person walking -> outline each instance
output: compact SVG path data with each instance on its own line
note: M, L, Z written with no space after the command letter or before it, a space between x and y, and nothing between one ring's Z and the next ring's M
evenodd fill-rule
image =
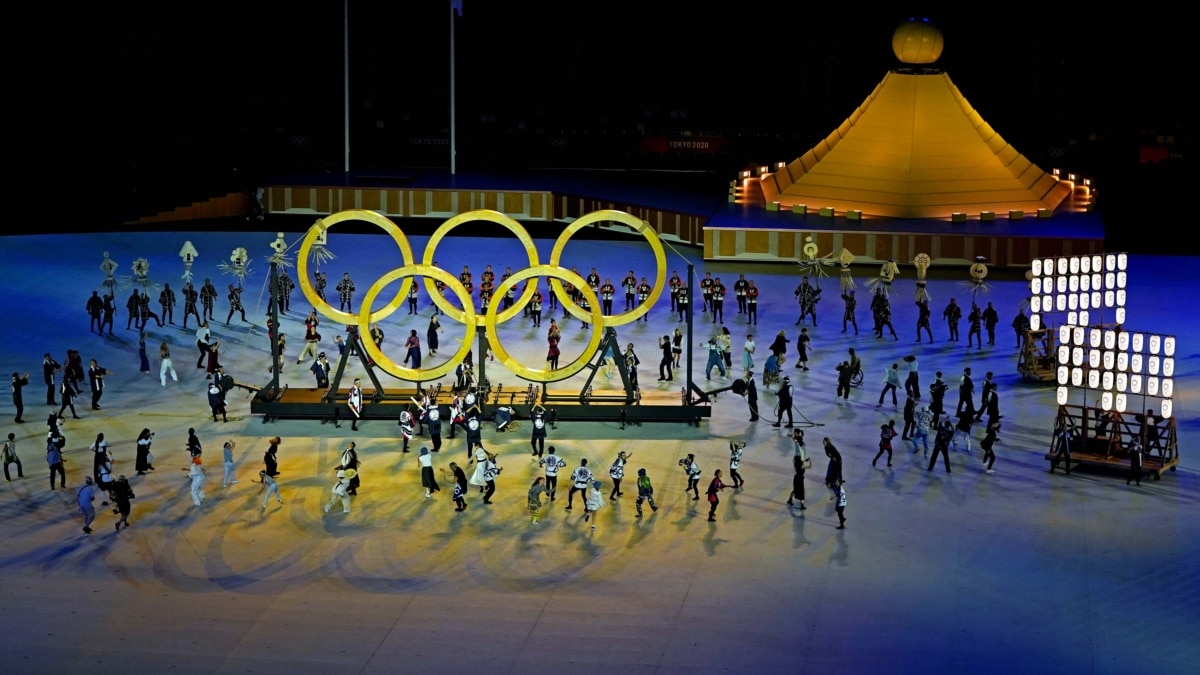
M363 399L360 378L355 378L352 386L349 390L347 404L352 416L352 430L357 431L357 423L361 416L363 405Z
M685 494L689 491L693 492L693 501L699 501L698 490L698 483L702 474L701 470L696 462L694 454L689 453L686 458L679 460L679 465L684 468L687 475L687 486L685 489Z
M23 416L24 407L23 402L23 394L22 389L29 384L29 372L22 376L17 372L13 372L12 377L12 398L15 411L14 422L19 424L24 423Z
M135 496L127 479L124 475L120 475L114 482L110 491L110 495L116 506L117 513L121 516L115 526L115 531L119 531L122 525L128 526L132 525L128 520L131 510L131 501Z
M719 492L727 487L721 480L722 476L721 470L716 470L712 479L706 491L707 499L710 505L708 517L708 522L716 522L716 510L719 503Z
M642 505L644 501L648 502L653 512L658 510L653 498L653 487L645 468L639 468L637 476L638 497L636 501L636 518L643 518Z
M935 416L928 406L922 405L914 411L914 430L911 437L913 444L913 453L915 454L918 449L917 442L920 441L923 448L923 456L928 456L929 448L929 432Z
M584 493L582 498L586 500L588 486L592 483L593 479L592 472L587 467L587 459L583 457L580 461L580 466L575 469L571 475L572 486L568 493L568 505L565 510L572 510L574 494L578 492Z
M264 460L265 470L268 475L275 477L279 475L277 464L277 454L279 446L281 442L281 438L277 436L269 440L269 446L264 455Z
M658 345L662 353L659 369L660 371L659 382L666 381L670 381L673 379L672 368L673 363L672 344L670 336L664 335L658 341Z
M988 422L985 437L979 446L984 450L983 461L985 466L986 474L994 474L993 467L995 459L994 444L998 442L998 434L1001 427L1000 421L997 420ZM1140 473L1138 477L1140 485Z
M591 483L591 491L586 495L585 506L584 522L591 522L591 528L594 532L596 528L596 522L595 518L599 509L607 505L601 490L602 484L600 480L596 480Z
M931 472L936 464L939 454L943 457L946 473L952 473L950 466L948 451L951 440L954 433L954 426L949 419L944 419L936 434L934 444L934 449L927 470Z
M340 501L343 508L343 514L350 514L351 499L349 493L349 484L356 473L352 468L346 470L338 470L336 474L337 480L331 489L331 497L330 502L325 505L324 512L329 513L334 505Z
M455 511L460 512L465 511L467 507L465 497L468 487L468 482L465 474L461 468L454 462L450 462L448 466L449 470L445 467L440 470L444 475L448 475L455 485L452 496L456 506Z
M846 491L844 484L839 484L837 487L837 498L835 510L839 519L839 524L836 529L845 529L845 525L846 519L844 514L847 500Z
M55 475L59 475L60 487L65 489L65 471L63 463L62 451L53 437L47 441L47 448L46 459L50 475L50 487L52 491L55 489L54 483Z
M740 467L740 461L744 450L746 446L746 442L731 442L729 443L730 457L729 464L731 481L732 480L734 489L742 489L744 486L744 481L738 471Z
M15 463L17 467L18 478L24 478L22 465L16 450L16 445L15 434L9 433L5 442L0 450L0 455L3 461L3 470L6 482L11 480L9 470L9 465Z
M786 502L789 507L794 505L794 500L799 500L801 510L806 510L805 499L805 489L804 482L806 470L811 467L811 461L808 456L805 444L803 431L799 429L794 429L792 436L794 447L793 467L794 471L792 489Z
M1127 486L1129 486L1131 481L1135 481L1139 487L1142 475L1143 457L1143 447L1135 438L1128 446L1127 450L1130 461L1130 467L1127 479ZM992 473L990 463L988 469L988 474ZM999 428L999 422L995 422L994 425ZM990 445L987 452L991 453ZM991 425L989 425L989 432L990 434Z
M531 524L536 525L540 516L540 511L542 506L541 495L547 491L544 482L544 477L538 476L534 480L529 489L527 495L527 504L528 510L532 518Z
M422 487L425 487L425 499L431 498L433 492L440 492L440 487L436 480L432 465L432 456L428 448L423 446L420 450L418 458L420 467L421 479Z
M544 466L547 490L551 502L555 501L556 496L557 478L558 471L566 466L566 462L556 455L556 450L555 446L550 446L546 457L539 460L539 466Z
M893 453L892 440L898 435L894 428L894 420L890 420L887 424L881 425L881 429L879 445L879 450L872 463L872 467L876 466L877 460L886 452L888 457L887 466L892 468L892 455Z
M898 401L896 392L901 383L897 363L893 363L892 367L885 372L884 386L880 394L876 407L882 406L886 394L890 391L894 407L898 406Z
M223 466L224 472L222 482L222 487L227 487L238 482L235 475L233 452L237 444L232 440L224 442L223 449Z
M825 454L829 459L825 479L825 484L831 491L835 498L837 494L837 488L843 481L842 467L843 461L839 451L827 436L823 441Z
M777 428L781 426L783 416L786 412L789 421L785 428L793 428L794 426L792 409L793 405L793 388L790 382L790 376L784 376L777 392L777 421L771 425Z
M915 414L916 412L916 399L911 395L907 395L903 415L904 426L901 435L902 440L911 440L916 426Z
M190 481L190 490L193 501L195 507L201 507L206 499L204 491L206 480L206 472L202 465L202 460L200 456L196 455L192 459L188 469L185 469L188 473Z
M90 526L95 518L96 512L93 504L95 499L95 489L92 477L85 477L84 484L77 492L77 502L80 512L83 516L84 520L84 524L82 531L87 534L91 534L92 530Z
M178 379L177 373L173 366L168 345L164 342L162 342L159 349L160 371L160 382L162 387L166 387L166 379L168 372L172 380L177 383Z

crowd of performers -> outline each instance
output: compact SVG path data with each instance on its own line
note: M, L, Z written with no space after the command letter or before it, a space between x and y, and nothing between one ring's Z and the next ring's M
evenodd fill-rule
M898 409L898 388L904 387L903 430L897 434L894 420L882 425L873 467L886 455L887 466L892 466L893 440L897 435L930 458L927 470L933 471L940 454L948 474L950 449L971 453L973 424L983 424L983 470L992 474L1001 425L1000 395L992 372L986 374L977 400L970 367L957 380L958 404L951 414L944 401L950 386L939 371L922 396L917 357L912 355L886 369L877 407L882 407L888 394ZM514 409L499 405L484 414L484 395L476 383L472 353L456 369L455 392L444 420L442 409L424 392L401 412L398 421L402 453L408 453L415 437L428 435L430 447L420 447L418 462L426 499L440 491L432 455L443 450L443 424L452 440L460 429L465 436L466 460L439 468L443 480L452 483L455 511L464 512L472 486L482 494L482 504L491 504L502 469L482 441L483 424L491 424L499 434L513 429ZM178 299L182 299L182 329L195 317L195 337L212 419L228 421L224 397L235 384L220 362L221 347L208 326L215 321L216 288L207 277L198 289L186 281L178 298L167 283L157 294L161 313L152 312L149 292L135 288L126 302L127 329L138 329L140 372L150 373L146 331L150 323L173 325ZM80 352L69 349L63 365L46 353L43 364L47 406L59 406L49 417L46 446L51 488L65 488L63 419L67 410L78 420L75 404L86 379L93 410L100 410L108 371L93 359L85 370ZM708 272L700 281L701 312L723 328L708 341L707 378L714 368L728 380L733 370L733 336L725 325L724 300L731 289L737 301L737 313L749 327L758 324L759 287L740 274L730 289ZM790 341L781 329L772 343L761 374L764 387L778 398L773 426L780 427L786 415L796 452L793 489L786 503L805 510L803 472L811 467L801 430L793 427L794 392L790 376L783 376ZM115 472L111 446L100 433L90 447L94 457L92 476L86 476L77 496L88 533L95 514L91 505L97 493L115 504L116 530L129 525L129 503L134 497L128 478ZM568 465L553 445L546 447L547 429L554 427L553 412L535 405L530 416L532 457L544 474L536 477L526 495L532 524L539 522L544 497L556 501L558 473ZM580 492L585 519L595 529L595 512L622 495L625 465L634 453L620 452L608 469L612 486L607 495L584 457L570 474L566 511L572 511L575 492ZM347 514L362 482L356 444L348 443L336 468L327 512L340 504ZM305 320L304 346L295 363L308 361L317 388L329 388L330 361L322 349L318 314L311 310ZM422 345L415 329L405 338L405 366L421 368L422 357L438 355L441 312L434 306ZM730 443L729 486L720 470L713 472L705 494L713 521L724 488L743 489L740 462L745 444ZM982 347L984 330L993 346L1000 316L990 302L982 309L973 301L968 315L968 346ZM207 472L198 436L189 429L187 471L194 507L203 507ZM112 334L116 307L111 286L106 293L93 292L85 306L92 332ZM827 437L822 444L829 461L826 480L842 528L846 496L839 452ZM279 504L278 437L270 441L259 476L265 511L273 497ZM876 339L889 334L897 341L887 286L875 286L870 306ZM672 381L683 352L683 332L660 337L659 382ZM796 326L808 320L815 329L822 290L804 276L793 293L800 308ZM490 265L481 273L477 290L469 267L464 267L458 279L485 312L494 298L495 276ZM853 347L837 366L837 401L844 402L864 370ZM755 381L755 341L749 333L741 357L752 422L760 419ZM645 304L654 288L631 269L620 282L626 312ZM602 304L602 314L613 315L618 286L592 268L584 280ZM684 322L692 297L687 284L675 271L668 280L670 312ZM535 289L523 312L533 327L541 327L544 298L551 314L563 305L552 286L546 295ZM134 469L139 476L154 470L151 446L154 435L147 428L138 436ZM366 336L333 337L337 352L361 350L360 339L383 345L384 331L375 323ZM933 339L929 298L917 296L916 342ZM1142 442L1131 442L1139 459L1145 442L1150 450L1158 439L1160 418L1139 415ZM679 461L693 500L697 500L703 474L693 453ZM340 311L354 312L355 284L347 271L334 287ZM637 518L644 502L657 511L652 483L645 468L637 470ZM952 297L942 311L950 342L958 340L963 310ZM347 398L352 430L357 431L364 403L361 380L355 379ZM551 315L547 335L547 366L557 369L562 329ZM796 369L808 372L812 337L804 326L795 339ZM228 285L226 325L237 315L246 322L241 283ZM843 287L843 333L857 330L855 290ZM158 349L160 385L179 380L166 341ZM286 315L295 284L283 269L273 298ZM236 484L233 440L222 446L223 488ZM6 481L12 463L23 478L15 434L9 434L2 450ZM22 389L29 384L29 375L12 374L16 423L24 423ZM278 349L279 361L270 367L282 367L287 336L268 321L268 338ZM635 389L640 361L631 342L622 356ZM563 292L584 310L591 310L580 289L563 281ZM419 315L419 284L413 283L407 299L408 315ZM1019 348L1029 320L1021 310L1012 323ZM314 275L314 289L323 300L328 286L324 271ZM523 291L512 286L500 300L507 310ZM605 353L608 376L617 354ZM1058 455L1069 454L1069 441L1061 440ZM1139 461L1129 477L1141 481ZM1057 436L1069 440L1072 431L1064 427ZM507 267L499 280L502 284L513 272Z

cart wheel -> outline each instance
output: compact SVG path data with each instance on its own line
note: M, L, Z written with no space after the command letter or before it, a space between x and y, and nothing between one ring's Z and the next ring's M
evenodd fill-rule
M861 369L853 374L851 380L851 385L854 387L858 387L862 385L863 379L863 375Z
M1159 481L1161 478L1161 474L1159 473L1155 473L1154 475L1154 479L1155 481Z

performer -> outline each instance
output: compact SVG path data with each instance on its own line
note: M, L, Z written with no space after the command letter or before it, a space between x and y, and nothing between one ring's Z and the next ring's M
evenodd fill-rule
M935 437L933 454L926 471L931 472L936 464L939 454L943 457L946 473L952 473L950 466L948 453L951 440L954 434L954 426L949 419L944 419L938 429Z
M648 501L653 512L658 510L653 498L653 487L645 468L639 468L637 476L638 497L636 501L636 518L643 518L642 507L643 501Z
M612 303L615 292L615 288L610 279L606 278L599 290L602 301L603 315L612 315Z
M687 286L682 284L678 287L675 301L678 309L679 319L678 321L681 322L685 320L688 308L689 300L689 290Z
M199 326L203 321L197 309L197 305L198 293L195 289L192 283L189 281L185 283L181 293L184 302L183 317L183 328L187 329L187 323L189 315L194 315Z
M104 390L104 376L108 375L109 371L99 366L96 360L92 359L90 363L89 371L88 375L90 388L92 393L92 402L91 406L93 410L101 410L99 403ZM14 373L14 381L17 380Z
M808 334L807 327L803 327L797 339L798 360L795 367L807 372L809 369L808 364L808 353L811 343L811 338Z
M600 295L600 277L595 268L592 268L585 280L589 288L599 297Z
M797 288L794 293L798 300L800 305L800 316L795 325L799 325L805 317L811 315L813 322L813 326L816 327L817 323L815 308L820 299L821 290L816 288L809 283L809 278L806 276L802 278L801 283Z
M662 357L659 368L660 371L659 382L673 380L672 365L673 361L671 336L665 335L658 340L658 345L662 353Z
M957 304L955 298L951 298L943 313L943 317L947 322L949 330L949 341L959 341L959 323L962 318L962 313L961 309Z
M916 332L917 334L917 342L921 342L921 330L924 329L929 338L929 343L933 343L930 321L931 313L927 300L916 302L918 310L918 319Z
M418 305L419 284L414 280L410 287L407 297L408 315L418 314L417 304Z
M132 325L136 325L139 332L143 327L140 305L140 297L136 287L132 292L126 303L126 307L128 315L127 320L127 331Z
M545 447L546 429L545 412L545 408L540 405L535 403L530 411L532 432L531 433L531 446L532 450L531 455L535 457L542 458Z
M637 291L638 284L637 279L632 269L630 270L622 282L622 286L625 294L625 311L629 311L635 308L634 303Z
M409 452L409 442L413 436L414 428L413 424L414 418L411 412L409 404L406 404L400 412L398 424L400 429L403 442L402 449L403 454Z
M353 312L352 303L355 286L350 276L349 272L345 272L335 289L339 294L340 310L344 312Z
M200 290L199 295L201 301L202 311L201 320L206 321L214 318L213 312L215 300L217 296L217 292L210 279L206 278Z
M1071 445L1075 440L1078 434L1074 419L1067 415L1060 415L1056 421L1054 430L1055 454L1051 461L1049 473L1053 474L1060 462L1065 460L1065 474L1071 476Z
M794 474L791 492L786 503L789 507L794 506L794 500L798 500L800 504L800 510L806 510L804 481L806 469L811 466L811 462L807 455L803 431L799 429L794 429L792 436L795 451L793 461Z
M1025 314L1023 309L1019 309L1011 324L1016 335L1016 348L1021 349L1025 335L1030 329L1030 318Z
M715 279L710 287L710 301L712 309L712 323L720 322L724 326L723 315L723 302L726 292L726 288L721 282L719 277Z
M683 467L687 476L687 486L685 489L685 494L689 491L693 491L693 501L699 501L698 490L698 483L701 476L702 472L695 460L695 454L689 453L686 457L678 461L679 466Z
M533 327L540 327L542 315L542 306L543 296L540 290L535 290L529 301L525 309L531 319Z
M57 361L52 358L50 353L44 353L43 366L44 381L47 387L46 394L46 405L49 406L57 405L55 398L55 375L62 371L62 367Z
M740 467L740 461L744 450L746 446L746 442L729 442L730 456L730 475L734 489L742 489L744 486L744 481L738 471Z
M719 492L727 487L721 480L722 476L721 470L716 470L709 486L706 491L707 499L710 505L708 517L708 522L716 522L715 516L717 507L719 504Z
M969 330L968 335L968 348L971 346L972 336L975 336L978 350L982 348L982 332L981 327L982 317L982 313L977 304L973 303L971 311L968 315Z
M789 376L784 376L780 387L777 392L778 402L778 406L777 421L771 425L777 428L781 426L782 417L785 413L788 417L789 421L785 428L793 428L794 425L792 413L793 391Z
M879 445L879 450L872 462L872 467L876 466L877 461L886 451L888 458L888 468L892 467L892 455L893 453L892 440L898 435L894 428L895 425L894 420L889 420L889 422L881 426Z
M515 301L515 286L510 286L503 297L503 304L502 308L506 310L512 307ZM501 277L501 283L502 283L512 276L511 268L507 266L504 273Z
M241 298L243 291L243 287L230 284L228 287L228 293L227 297L230 304L230 308L225 325L229 325L229 323L235 313L240 313L242 322L247 322L244 308L242 304Z
M989 346L995 346L995 329L998 324L999 320L998 314L994 307L992 302L988 302L986 307L983 311L981 315L985 327L988 334L988 342Z
M360 486L361 475L360 468L360 462L357 454L355 442L349 442L347 446L344 450L339 464L334 470L343 471L354 470L354 475L349 477L349 481L347 485L347 491L348 495L357 496L357 490Z
M13 372L12 377L12 397L15 410L14 423L24 423L23 416L24 407L23 402L23 395L22 391L23 387L28 385L29 381L29 372L22 376L17 372ZM95 360L91 363L95 364Z
M209 384L207 392L208 400L214 423L217 422L217 416L221 415L223 422L228 423L226 407L225 392L215 377Z
M887 328L891 333L895 341L898 341L898 337L891 322L892 315L889 298L883 291L882 286L877 286L875 290L875 295L872 301L871 307L875 324L875 336L882 339L884 328Z
M363 405L363 398L360 378L355 378L348 394L348 400L347 404L352 416L352 430L357 431L357 423L361 416Z
M171 290L169 283L165 283L163 289L159 294L158 301L162 309L162 316L168 319L168 323L173 324L173 310L176 305L176 297L174 291Z
M103 294L103 318L100 327L100 333L103 334L103 329L107 326L109 336L113 335L114 320L116 309L115 301L113 295L109 294Z
M628 454L624 451L620 451L610 468L610 476L615 484L609 496L609 501L624 495L620 490L620 485L624 475L624 467L628 460L632 455Z
M566 466L566 462L556 455L556 448L550 445L548 455L544 458L539 460L539 466L545 467L545 474L547 490L551 501L554 501L556 497L557 477L558 471Z
M653 288L648 282L647 278L643 277L640 284L637 287L638 307L644 305L652 292ZM643 315L642 320L648 322L649 320L649 310Z
M281 273L277 278L277 293L280 305L279 312L283 314L290 310L290 297L295 286L286 269L282 269Z
M671 310L674 313L677 309L677 305L679 289L683 286L683 283L677 272L673 272L668 282L670 292Z
M702 310L707 312L710 306L713 306L713 273L706 271L704 278L700 280L700 293L701 297L704 301L704 309Z
M87 301L84 308L89 316L89 330L96 333L97 329L102 334L102 323L103 301L99 296L98 291L93 291L91 296Z
M325 291L327 287L327 276L325 272L318 272L314 274L314 290L319 298L323 301L326 300Z
M738 278L733 285L733 289L737 300L738 308L738 314L744 314L746 310L746 290L748 287L748 283L745 278L745 274L740 274Z
M855 311L857 303L854 290L851 289L841 295L844 302L843 328L841 333L847 333L847 324L853 324L855 331L855 335L858 335L858 329L855 315Z
M983 463L985 464L985 470L987 474L994 474L993 467L995 459L995 454L993 450L994 444L998 442L997 438L1001 427L1000 421L989 421L986 431L985 437L979 445L984 451ZM1139 474L1139 485L1140 483L1140 472Z
M747 320L750 325L757 325L759 290L755 285L754 280L748 280L745 294L746 296Z
M143 291L139 298L139 308L141 320L141 324L143 328L148 324L148 319L153 318L159 327L163 327L163 322L159 316L151 311L150 306L150 299L147 293Z

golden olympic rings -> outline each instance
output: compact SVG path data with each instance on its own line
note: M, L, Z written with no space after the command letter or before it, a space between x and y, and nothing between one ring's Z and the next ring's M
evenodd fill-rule
M625 212L613 210L602 210L587 214L573 221L563 232L556 241L551 255L550 265L557 267L561 265L561 254L573 234L585 227L596 222L607 221L619 222L630 226L644 236L655 255L656 269L656 279L650 294L645 301L633 309L617 314L603 316L603 327L620 326L636 321L648 312L660 297L667 279L666 270L666 257L661 241L654 230L642 220ZM551 285L566 311L580 319L585 321L588 313L577 305L562 286L560 278L551 277Z
M413 381L433 380L451 373L471 349L476 316L472 298L454 276L439 268L426 265L408 265L391 270L370 287L362 300L358 316L360 331L365 337L361 342L370 358L387 373L401 379ZM364 329L369 326L370 309L378 294L391 282L402 278L406 280L418 275L432 278L443 282L456 294L466 309L464 317L468 330L457 352L446 363L427 369L414 369L398 365L383 353Z
M490 305L484 317L490 346L500 363L523 379L539 382L556 381L566 379L579 372L586 366L597 351L603 335L602 316L600 312L599 300L583 278L571 271L553 265L539 265L518 271L500 283L496 290L496 295L501 296L511 287L528 278L542 276L566 280L578 287L593 309L581 319L590 323L592 327L591 337L580 357L563 367L551 370L528 368L511 357L501 343L496 328L499 319L496 312L497 302Z
M411 265L414 259L411 247L407 239L397 225L389 219L373 211L361 210L349 210L336 213L320 220L311 227L302 242L297 262L297 270L298 282L303 293L312 305L320 314L344 324L352 324L357 322L357 316L335 309L318 295L312 285L311 277L308 272L308 263L309 251L321 233L327 230L334 224L350 220L361 220L377 225L397 243L405 265ZM362 326L368 326L390 315L399 308L413 280L406 278L392 301L376 313L370 315Z
M451 373L471 349L473 329L485 327L488 342L502 364L522 379L544 382L566 379L581 371L597 352L606 327L624 325L640 319L660 297L666 282L666 258L662 244L654 230L642 220L625 212L605 210L587 214L571 223L555 241L550 264L541 264L532 237L517 221L497 211L477 210L464 213L445 221L431 236L420 264L416 264L409 241L395 223L373 211L349 210L333 214L316 222L301 241L297 265L298 282L304 294L318 313L343 324L358 324L364 350L384 371L398 378L411 381L433 380ZM526 306L537 290L537 284L526 284L521 296L507 309L500 311L501 302L492 302L483 317L475 311L472 296L453 274L432 265L437 245L455 227L478 219L498 224L514 234L526 250L530 266L501 281L494 291L494 297L500 298L521 281L544 276L549 278L566 311L593 326L592 334L582 354L564 367L551 370L530 368L517 361L505 349L499 338L497 325L512 318ZM561 255L572 235L588 225L602 221L612 221L628 225L646 238L655 255L656 277L651 293L637 308L611 316L602 315L600 301L579 275L560 266ZM320 236L333 225L347 220L362 220L378 226L396 242L401 252L402 264L373 283L369 288L356 315L336 310L316 294L309 271L310 252ZM400 307L414 282L414 277L420 277L433 303L449 317L467 325L467 335L456 353L443 364L428 369L414 369L398 365L383 353L369 338L370 325L390 315ZM396 294L384 307L372 312L374 302L387 285L398 279L402 281ZM575 285L591 306L590 311L583 310L563 291L562 280ZM462 304L462 309L453 306L435 287L438 280L452 290Z
M530 267L539 266L538 254L532 239L526 230L515 220L501 213L491 210L475 210L458 215L444 222L431 237L424 252L423 264L427 266L432 265L436 248L446 234L463 223L479 220L492 222L502 226L514 234L525 248ZM447 316L460 322L464 321L464 312L450 305L438 291L432 280L425 279L424 285L432 300ZM537 285L528 285L522 294L510 308L500 313L498 321L503 322L509 320L519 312L534 294ZM477 316L477 325L483 326L483 317ZM493 297L502 298L503 294L497 291ZM453 283L460 284L456 277Z

